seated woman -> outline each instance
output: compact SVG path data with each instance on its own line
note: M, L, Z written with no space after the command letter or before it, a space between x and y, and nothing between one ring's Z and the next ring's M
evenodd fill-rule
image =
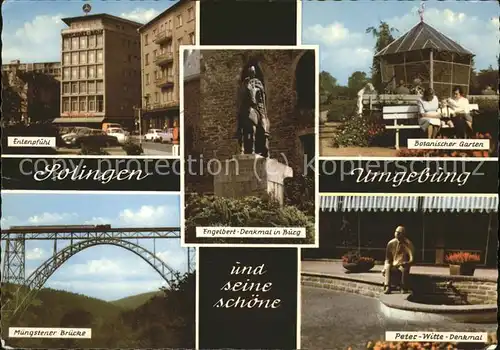
M428 88L424 90L423 95L417 102L419 109L420 116L418 122L423 131L427 133L427 138L436 138L439 132L441 125L441 115L438 111L439 107L439 101L437 97L434 93L433 89Z
M473 120L469 110L469 103L468 99L463 96L463 91L461 87L455 87L453 90L453 97L446 100L446 104L449 110L450 117L452 117L456 132L458 137L462 137L466 138L472 131L472 124Z

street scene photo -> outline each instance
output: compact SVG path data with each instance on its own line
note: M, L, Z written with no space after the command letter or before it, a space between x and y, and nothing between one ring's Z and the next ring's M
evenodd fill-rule
M184 50L183 83L181 95L182 134L185 164L184 171L185 199L184 208L185 228L184 241L188 244L280 244L315 245L315 198L316 180L314 171L316 150L315 119L317 108L317 46L276 47L219 47L185 46Z
M195 250L180 247L180 197L176 195L80 194L2 193L1 246L1 344L17 349L35 348L193 348L195 344ZM88 331L88 338L54 336L50 337L28 336L29 332L47 332L47 328L61 328L74 333ZM14 330L29 326L28 333Z
M179 46L195 44L195 3L187 0L142 3L128 2L63 2L52 8L41 3L8 1L2 3L3 24L2 49L2 146L4 154L77 155L131 155L179 156L180 129L179 116Z
M319 248L302 250L302 344L303 348L356 349L483 349L496 343L497 317L497 305L498 195L400 195L360 194L356 195L320 195ZM422 338L405 338L409 341L387 339L386 332L423 332ZM434 332L452 332L458 337L438 339ZM472 335L467 340L462 332L484 333L484 338L479 341Z
M380 157L498 157L498 43L500 38L497 3L491 2L370 2L302 2L302 43L320 45L320 147L319 154L326 157L351 156Z

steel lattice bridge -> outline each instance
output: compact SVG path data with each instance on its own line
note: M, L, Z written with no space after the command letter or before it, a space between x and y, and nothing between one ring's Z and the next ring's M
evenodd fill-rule
M156 255L156 248L155 239L180 239L180 227L167 227L113 228L109 225L65 225L63 226L14 226L5 230L1 230L0 243L0 249L3 266L1 280L3 288L14 284L13 292L9 292L9 298L3 298L1 305L1 316L11 319L15 316L20 316L28 307L38 292L54 272L74 255L88 248L100 245L111 245L124 248L140 257L154 269L166 282L170 288L177 281L181 275ZM27 240L48 240L53 241L53 254L27 277L25 275L25 245ZM193 272L195 267L195 255L194 248L187 248L187 260L188 272ZM139 245L139 239L153 239L154 245L153 252ZM68 246L58 250L58 241L71 241Z

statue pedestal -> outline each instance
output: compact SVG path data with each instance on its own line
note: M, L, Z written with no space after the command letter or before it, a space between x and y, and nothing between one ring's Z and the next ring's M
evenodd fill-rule
M284 201L284 179L293 176L293 172L292 168L273 159L265 158L259 155L252 155L236 155L222 163L221 170L218 174L214 174L214 194L218 196L232 198L239 198L249 196L261 197L266 194L274 198L282 205Z

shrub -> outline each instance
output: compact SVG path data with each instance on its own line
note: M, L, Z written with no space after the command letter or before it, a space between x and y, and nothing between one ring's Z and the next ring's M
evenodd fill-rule
M122 147L122 148L127 154L128 155L140 155L144 152L141 144L133 143L135 142L127 141Z
M246 240L234 238L203 239L196 238L196 228L201 226L210 227L306 227L306 238L304 243L313 243L315 234L314 225L314 217L309 216L295 207L286 205L282 207L275 201L269 198L248 197L240 198L227 198L210 195L186 194L185 211L186 223L186 240L190 242L194 241L198 242L229 243L241 243ZM271 239L265 238L258 239L252 239L252 243L266 243ZM279 243L287 243L296 242L296 239L280 238Z
M479 263L480 261L480 255L478 254L466 252L454 252L456 253L451 253L446 256L446 261L451 264L454 265L459 265L469 263Z
M362 256L357 252L356 251L352 251L350 252L349 252L345 255L342 258L343 263L345 263L366 264L367 265L374 264L374 259L370 257L366 257Z
M370 115L353 115L343 119L343 124L339 126L338 131L333 141L333 147L367 147L373 145L375 140L385 133L385 128L382 119L377 115L372 116Z
M313 175L308 176L295 176L291 178L286 178L284 184L284 190L285 204L287 205L294 206L311 216L315 216L315 180Z
M339 99L328 105L321 108L324 110L328 110L327 119L330 122L336 122L343 121L346 117L351 115L354 113L356 106L356 100L341 100Z

